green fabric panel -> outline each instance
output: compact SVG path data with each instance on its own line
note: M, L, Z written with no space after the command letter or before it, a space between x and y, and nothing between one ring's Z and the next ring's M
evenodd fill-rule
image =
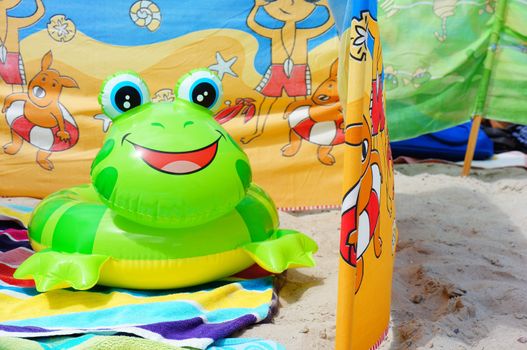
M527 6L517 0L499 0L495 2L425 2L417 3L411 0L394 0L379 2L379 20L383 44L384 64L384 83L390 136L393 141L409 138L450 127L468 121L476 112L494 119L518 123L527 123L527 101L524 97L527 90L527 27L524 22L527 17Z
M95 204L81 203L69 208L62 216L59 220L55 228L52 244L53 249L60 252L91 254L97 230L100 220L107 209L103 204Z
M492 68L488 91L486 97L485 114L488 118L516 123L527 124L527 101L525 97L527 93L527 26L525 25L527 16L527 5L517 0L508 0L504 12L504 24L496 48L495 57Z
M507 4L507 0L498 0L495 14L493 18L493 23L489 41L489 47L484 64L484 69L481 84L480 82L474 113L474 115L483 115L485 112L485 107L491 75L495 62L497 47L501 32L502 32L504 23L504 17Z

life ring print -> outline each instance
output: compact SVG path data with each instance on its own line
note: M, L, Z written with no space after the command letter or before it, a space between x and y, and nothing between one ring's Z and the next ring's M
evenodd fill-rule
M154 2L146 0L136 1L131 7L130 10L130 17L135 24L140 27L145 27L152 32L157 30L161 23L161 13L159 8Z

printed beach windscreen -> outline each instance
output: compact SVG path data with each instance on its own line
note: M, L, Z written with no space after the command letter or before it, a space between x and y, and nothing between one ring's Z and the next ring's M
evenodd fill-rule
M344 134L342 108L339 102L336 82L338 42L334 21L326 1L258 1L212 0L192 1L144 0L86 1L13 0L0 2L0 104L3 108L0 123L0 142L4 150L0 156L0 194L4 196L44 196L56 190L89 181L90 166L112 122L104 116L98 103L98 94L104 79L118 71L133 70L146 80L153 103L174 101L173 89L179 77L192 69L206 67L214 71L222 81L225 97L215 117L249 155L254 171L254 180L267 190L280 208L302 208L339 206L341 194ZM152 130L153 139L159 130Z
M527 24L527 0L483 0L479 1L455 0L414 1L410 0L379 0L379 18L385 55L385 87L387 98L387 109L390 114L390 135L395 141L442 129L465 122L474 114L492 119L527 125Z
M339 63L339 90L344 112L345 133L344 156L344 180L342 206L342 220L340 234L340 254L336 341L336 350L376 349L384 339L388 330L390 315L391 287L394 258L398 235L395 220L393 162L390 150L387 121L391 115L385 114L383 52L376 0L331 0L331 4L340 38Z

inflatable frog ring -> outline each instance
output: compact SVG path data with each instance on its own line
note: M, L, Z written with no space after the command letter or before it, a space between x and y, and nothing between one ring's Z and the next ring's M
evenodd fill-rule
M288 268L314 265L312 255L317 249L316 243L304 234L295 231L279 229L277 211L270 197L251 181L251 171L247 156L231 137L213 118L213 110L221 104L221 83L213 72L202 69L187 73L176 85L174 102L151 103L147 86L136 73L130 72L119 73L106 80L98 99L105 114L113 121L103 146L93 162L91 170L92 184L79 186L54 193L42 201L33 214L29 227L30 242L36 252L17 269L15 277L21 279L34 278L38 292L70 287L81 290L89 289L96 284L119 287L143 289L175 288L199 284L230 276L248 268L255 263L275 274Z

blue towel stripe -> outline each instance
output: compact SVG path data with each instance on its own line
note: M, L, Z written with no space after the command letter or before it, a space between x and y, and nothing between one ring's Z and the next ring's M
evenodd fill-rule
M266 303L255 308L242 308L220 309L208 312L197 307L191 303L183 301L175 301L173 302L167 302L122 306L101 310L94 310L89 312L73 313L62 315L48 316L7 322L3 322L4 325L17 326L23 326L29 324L35 327L39 327L47 329L59 329L72 328L91 329L95 324L99 328L111 328L133 324L147 324L168 321L176 321L203 316L207 319L209 323L219 323L231 320L247 314L257 314L261 320L267 316L270 306Z

